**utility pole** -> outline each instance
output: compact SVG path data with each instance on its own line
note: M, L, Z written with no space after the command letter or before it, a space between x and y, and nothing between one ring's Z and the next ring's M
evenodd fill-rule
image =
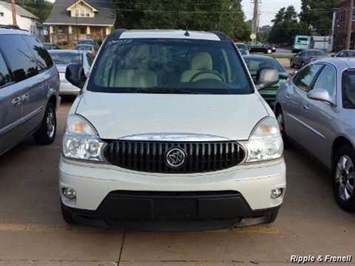
M256 36L258 31L259 25L259 6L260 0L253 0L254 2L254 8L253 17L252 32L252 36L255 37L252 41L256 40Z
M11 7L12 13L13 25L16 26L17 26L16 11L16 5L15 0L11 0Z
M349 10L348 19L347 32L346 45L345 49L348 50L350 49L351 38L352 32L352 28L353 12L354 0L349 0Z

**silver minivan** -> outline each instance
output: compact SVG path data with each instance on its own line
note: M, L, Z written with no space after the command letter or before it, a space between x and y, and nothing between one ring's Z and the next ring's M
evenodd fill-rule
M59 75L49 54L40 41L27 31L12 29L0 28L0 155L16 145L28 136L32 135L37 143L43 145L50 144L55 140L56 132L56 111L59 101Z

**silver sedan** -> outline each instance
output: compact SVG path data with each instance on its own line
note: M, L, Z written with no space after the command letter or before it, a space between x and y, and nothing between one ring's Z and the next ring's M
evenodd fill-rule
M285 141L291 141L301 146L332 171L334 193L336 201L344 210L355 211L355 193L354 189L355 169L355 59L341 59L329 58L313 62L298 72L292 79L280 86L276 97L275 112Z
M60 77L60 95L77 95L80 91L80 89L74 86L66 80L65 75L66 69L68 65L74 63L81 63L84 70L84 75L88 76L90 69L90 67L94 59L94 55L87 51L69 50L50 50L48 51L57 67Z

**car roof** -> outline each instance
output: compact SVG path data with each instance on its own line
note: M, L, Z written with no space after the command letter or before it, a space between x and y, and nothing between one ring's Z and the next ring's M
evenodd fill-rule
M336 58L330 57L328 58L321 59L313 62L316 62L314 63L321 62L328 63L333 65L339 69L342 69L355 68L355 58Z
M249 54L251 55L242 56L245 58L250 58L250 59L254 58L259 59L257 58L262 59L266 59L275 60L275 59L269 56L261 55Z
M16 34L31 35L31 33L25 30L19 29L14 29L4 28L0 27L0 34L7 34L5 35L13 34L15 35Z
M147 39L151 38L156 39L187 39L202 40L221 41L223 38L216 32L197 31L175 30L117 30L110 34L110 39Z

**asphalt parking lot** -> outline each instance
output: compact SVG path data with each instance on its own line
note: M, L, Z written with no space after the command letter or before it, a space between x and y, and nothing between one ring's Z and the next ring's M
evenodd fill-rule
M0 266L23 265L103 266L110 265L154 266L165 265L169 266L192 265L220 266L233 265L282 265L290 263L291 256L314 256L316 261L319 257L324 260L326 255L343 256L352 255L352 262L338 264L355 265L355 215L344 212L336 205L332 195L330 175L317 162L301 151L292 147L285 151L288 185L285 201L281 209L277 220L273 224L244 228L234 228L211 231L187 232L143 232L123 231L85 226L70 226L65 224L60 213L57 166L60 152L60 145L67 113L73 99L65 99L58 111L58 137L51 146L37 147L30 138L0 158ZM337 265L331 262L326 265Z

